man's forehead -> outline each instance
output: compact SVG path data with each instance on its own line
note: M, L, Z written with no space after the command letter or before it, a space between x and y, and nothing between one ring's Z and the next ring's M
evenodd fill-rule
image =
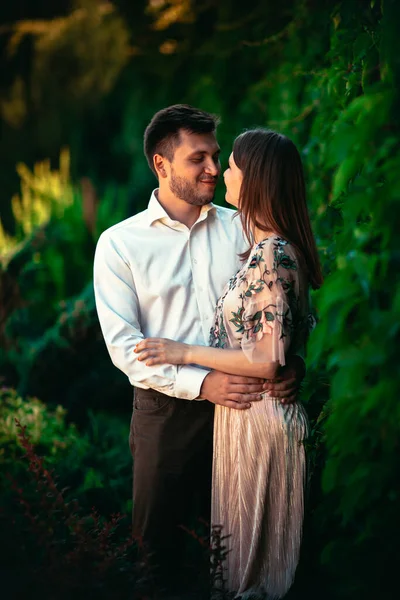
M214 133L191 133L185 130L180 130L180 142L176 149L184 153L191 152L210 152L213 154L221 149L218 144Z

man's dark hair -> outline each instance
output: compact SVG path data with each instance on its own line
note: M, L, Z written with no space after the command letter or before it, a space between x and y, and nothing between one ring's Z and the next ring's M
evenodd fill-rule
M156 176L158 176L153 163L153 156L158 153L172 162L175 150L179 144L180 138L180 129L195 134L214 133L219 122L219 118L216 116L191 106L183 104L178 104L162 109L156 113L147 127L144 134L144 150L149 166Z

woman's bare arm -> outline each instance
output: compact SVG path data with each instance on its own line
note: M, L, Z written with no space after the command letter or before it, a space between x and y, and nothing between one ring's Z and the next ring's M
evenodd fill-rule
M202 346L190 346L189 354L191 359L189 363L197 364L202 366L232 374L257 377L269 379L274 379L280 366L278 362L260 363L250 363L241 350L222 349Z
M276 362L249 362L242 350L219 349L205 346L189 345L163 338L147 338L139 343L134 351L139 354L138 361L146 361L146 365L151 366L157 364L197 364L212 369L224 372L229 374L272 379L276 377L280 364Z

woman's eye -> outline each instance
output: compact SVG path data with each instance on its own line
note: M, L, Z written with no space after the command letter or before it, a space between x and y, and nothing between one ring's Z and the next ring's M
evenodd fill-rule
M197 163L202 161L202 159L200 158L195 158L197 159L192 159L191 158L192 162L196 162Z

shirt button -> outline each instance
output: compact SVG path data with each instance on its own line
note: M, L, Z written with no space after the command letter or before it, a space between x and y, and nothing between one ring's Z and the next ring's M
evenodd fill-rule
M196 264L197 264L197 259L193 259L193 263Z

